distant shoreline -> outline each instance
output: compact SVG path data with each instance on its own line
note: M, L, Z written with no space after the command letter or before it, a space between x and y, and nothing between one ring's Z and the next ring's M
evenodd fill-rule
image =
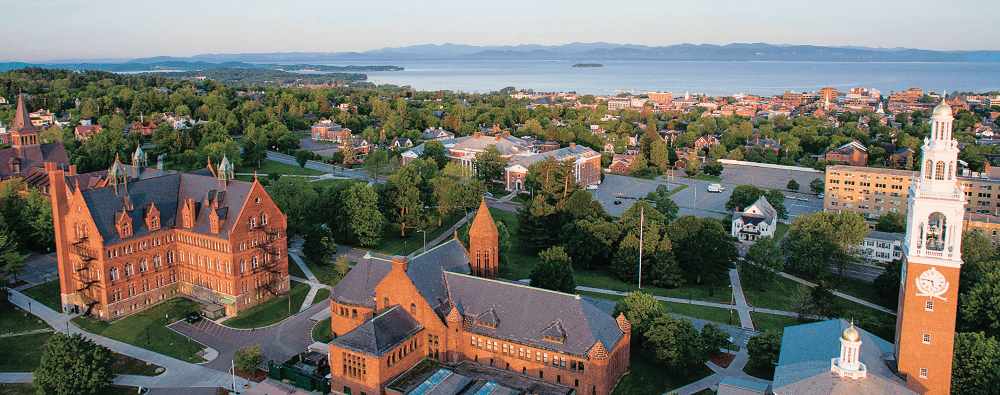
M571 66L572 67L604 67L603 64L597 63L578 63Z

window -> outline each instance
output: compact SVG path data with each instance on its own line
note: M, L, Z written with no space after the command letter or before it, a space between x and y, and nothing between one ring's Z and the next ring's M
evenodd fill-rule
M389 306L389 300L386 296L384 299L384 308L388 308Z
M261 223L262 225L266 225L268 223L267 218L267 214L263 213L261 215Z
M930 344L931 342L931 336L932 335L924 333L926 334L923 334L922 341L925 344Z
M109 272L109 277L111 281L115 281L119 279L119 273L117 268L111 268Z
M920 368L919 373L919 377L924 379L928 378L928 369L926 368Z
M134 268L132 264L131 263L127 263L124 268L125 274L126 277L134 275Z
M925 304L925 310L928 311L933 311L934 309L934 301L926 301Z
M248 220L249 228L252 229L256 227L256 218L254 217L250 217Z

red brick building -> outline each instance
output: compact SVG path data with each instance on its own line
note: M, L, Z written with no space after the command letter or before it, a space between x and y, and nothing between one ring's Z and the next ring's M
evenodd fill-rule
M470 231L469 251L455 238L411 260L397 256L390 261L376 258L364 259L331 292L332 331L335 338L330 344L331 388L335 391L354 394L385 394L385 385L427 357L449 363L468 361L576 388L578 394L609 395L621 377L628 371L630 358L630 325L623 315L616 319L581 297L493 279L496 275L496 229L484 201Z
M828 150L825 155L825 160L828 162L844 162L852 166L864 167L867 166L868 155L867 148L858 142L856 141Z
M610 172L618 174L623 174L627 175L632 173L632 163L634 162L635 156L633 155L619 154L615 154L612 160L610 167Z
M546 160L551 157L557 161L572 161L574 179L583 187L600 183L601 165L601 154L585 146L570 143L568 147L550 151L526 155L517 155L508 159L508 164L504 169L504 182L507 190L523 190L525 180L531 164Z
M41 129L33 125L26 107L21 97L19 95L14 121L9 127L8 132L11 148L0 149L0 180L7 180L13 177L25 178L35 169L44 169L47 163L53 163L57 168L68 169L70 165L68 157L62 143L39 144L39 135Z
M85 189L76 179L73 185L66 185L66 173L47 163L53 212L63 311L93 314L104 319L115 319L137 312L162 301L182 294L223 309L226 315L232 315L289 290L286 251L285 218L258 182L233 181L233 166L224 157L216 172L210 167L190 173L160 172L155 177L142 177L143 168L135 163L129 168L116 161L103 179Z

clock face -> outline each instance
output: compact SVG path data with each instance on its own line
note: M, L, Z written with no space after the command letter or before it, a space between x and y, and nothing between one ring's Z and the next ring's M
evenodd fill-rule
M941 296L949 289L950 284L949 283L943 274L932 267L932 268L920 274L915 281L917 289L920 293L915 296L921 296L936 297L943 300L947 300Z

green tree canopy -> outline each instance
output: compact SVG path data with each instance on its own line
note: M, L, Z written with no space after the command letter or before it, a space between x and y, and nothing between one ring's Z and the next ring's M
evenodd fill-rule
M654 320L664 315L664 312L661 304L654 296L640 291L630 293L625 297L616 302L615 309L613 314L616 318L619 314L623 314L630 324L633 331L640 334L646 333L652 325Z
M343 199L348 215L351 233L357 238L361 246L377 246L381 239L383 222L384 217L378 209L378 196L370 186L360 183L355 183L347 190Z
M703 341L689 319L677 319L668 315L662 315L654 320L644 337L643 351L658 362L681 372L689 372L703 365L708 359Z
M41 360L38 367L34 372L33 386L40 394L68 395L101 393L101 391L110 386L113 380L117 375L112 372L112 368L116 360L114 354L108 349L95 343L79 334L68 336L56 332L49 340L42 353Z
M952 394L986 395L1000 393L1000 343L993 337L988 337L983 332L974 333L956 333L955 337L951 383L951 390Z
M890 212L878 217L875 230L884 232L897 233L905 233L906 219L904 214L896 212Z
M539 252L540 261L531 272L530 277L532 286L553 290L566 293L573 293L576 287L571 259L562 246L556 246Z
M822 179L816 178L810 182L809 186L812 193L817 195L822 194L825 190L825 183Z
M747 343L747 351L749 355L751 363L767 366L772 366L777 364L780 352L782 338L781 334L769 333L751 338Z
M783 254L776 241L773 237L763 237L755 241L749 248L745 258L740 264L741 273L746 276L749 283L758 283L760 291L765 291L768 284L772 283L777 279L778 275L784 268L783 262L784 262Z
M790 190L791 191L798 191L800 187L798 182L794 179L790 179L786 185L786 189Z
M746 184L735 187L725 206L726 210L731 211L739 209L743 210L755 203L762 195L775 210L779 219L788 219L787 210L784 204L785 197L780 190L776 190L767 191L750 184Z

